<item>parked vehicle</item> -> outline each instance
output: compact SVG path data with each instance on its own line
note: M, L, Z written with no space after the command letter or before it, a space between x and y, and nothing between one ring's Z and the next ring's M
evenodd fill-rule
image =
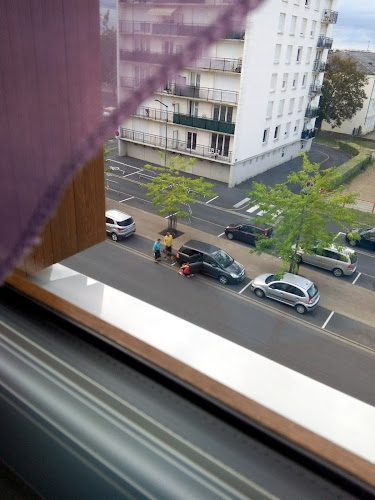
M354 229L345 235L346 240L350 246L354 247L356 246L364 248L371 250L375 250L375 228L368 227L366 228L358 229ZM350 237L354 233L358 233L360 237L359 241Z
M336 277L340 277L343 275L351 275L356 271L357 261L357 255L355 251L349 248L339 249L333 245L328 248L318 249L319 248L314 248L312 253L304 253L303 249L299 249L297 252L298 263L307 263L333 272Z
M251 289L257 296L261 298L265 296L294 307L299 314L303 314L307 311L311 311L316 308L320 299L320 295L317 287L309 280L301 276L285 272L281 280L272 274L262 274L252 280L250 285Z
M190 264L201 262L202 264L201 272L208 275L216 278L223 284L240 282L245 278L245 271L244 267L223 250L213 245L195 240L190 240L183 245L176 253L177 261L181 264L187 263Z
M260 224L256 224L255 222L246 222L244 223L236 224L232 224L226 227L225 232L227 238L231 240L234 239L248 243L256 246L256 240L262 235L269 238L272 234L273 228L268 228Z
M112 240L116 241L129 236L135 233L136 229L135 223L133 219L130 215L120 211L116 210L107 210L105 214L106 216L106 232L111 235Z

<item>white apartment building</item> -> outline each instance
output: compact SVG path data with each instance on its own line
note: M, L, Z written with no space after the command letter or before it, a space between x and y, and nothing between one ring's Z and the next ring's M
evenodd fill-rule
M337 19L336 0L266 0L257 10L247 16L243 31L230 33L211 47L208 53L197 59L195 66L182 71L172 80L168 81L152 96L145 100L133 116L119 127L119 154L140 158L148 162L161 163L157 151L167 151L167 156L179 154L197 158L190 173L227 183L231 187L299 155L302 150L308 151L311 145L328 51L332 46L331 29ZM175 54L184 49L185 38L199 31L215 13L215 4L231 4L234 0L206 0L202 3L185 0L169 1L158 8L157 2L150 0L119 0L118 7L118 53L119 97L122 98L148 76L153 66L167 54ZM143 63L134 60L132 52L143 53Z

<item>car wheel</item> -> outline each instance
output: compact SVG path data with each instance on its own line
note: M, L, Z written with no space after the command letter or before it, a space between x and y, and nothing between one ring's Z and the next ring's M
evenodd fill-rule
M349 244L352 248L353 247L357 246L357 241L355 240L349 240Z
M234 237L233 233L229 233L231 232L227 233L227 235L226 235L229 240L233 240Z
M263 298L265 295L264 291L258 288L257 287L254 291L255 295L260 298Z
M336 269L333 269L333 274L337 277L341 277L343 273L344 272L340 269L338 268L334 268Z
M219 275L219 280L221 284L226 285L228 282L228 278L226 276L222 275L220 277Z
M300 314L304 314L306 312L306 308L301 304L297 304L296 307L296 311Z
M111 235L112 240L116 242L117 240L118 242L118 237L116 233L112 232Z
M297 263L300 264L302 263L302 259L301 255L298 255L297 253Z

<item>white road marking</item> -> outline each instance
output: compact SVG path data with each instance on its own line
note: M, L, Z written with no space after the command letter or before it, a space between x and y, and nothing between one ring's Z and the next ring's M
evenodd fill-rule
M243 294L241 293L246 290L249 286L250 286L251 282L250 280L249 282L239 293L239 294Z
M218 198L220 196L215 196L215 197L211 199L204 203L206 203L207 204L214 200Z
M134 198L134 196L132 196L130 197L119 201L120 203L130 200Z
M322 329L325 329L326 326L332 317L334 313L334 311L332 311L325 322L322 327Z
M363 273L359 272L355 279L353 280L352 284L355 284L358 279L361 275Z
M223 232L216 237L220 237L226 233L224 232Z
M174 215L176 215L177 211L176 213L174 213L171 215L166 216L165 219L167 219Z
M266 211L262 211L262 210L258 212L257 215L258 216L262 216L265 212Z
M254 205L256 206L253 206L249 209L246 211L249 213L251 213L255 211L259 208L259 205Z
M174 266L176 263L176 261L172 263L171 266Z
M250 201L250 198L246 198L242 200L234 205L233 204L233 208L238 208L242 205L243 205L249 201Z
M135 175L139 173L140 172L137 171L133 172L129 174L124 175L123 178L129 177L130 176Z
M113 162L118 163L125 166L139 170L142 170L138 167L136 167L119 161L112 159L108 158L107 160L106 158L106 161L110 161Z

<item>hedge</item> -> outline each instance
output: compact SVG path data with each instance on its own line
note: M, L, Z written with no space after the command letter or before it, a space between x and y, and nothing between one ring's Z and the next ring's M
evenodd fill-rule
M336 168L331 182L329 188L330 190L335 189L341 185L345 184L357 175L369 165L372 161L372 156L370 151L363 149L358 146L354 146L357 151L357 155L353 157L347 162ZM346 145L354 148L353 144L346 144Z
M349 154L353 157L358 155L360 152L360 146L359 148L356 144L340 141L338 141L339 148L343 151Z

